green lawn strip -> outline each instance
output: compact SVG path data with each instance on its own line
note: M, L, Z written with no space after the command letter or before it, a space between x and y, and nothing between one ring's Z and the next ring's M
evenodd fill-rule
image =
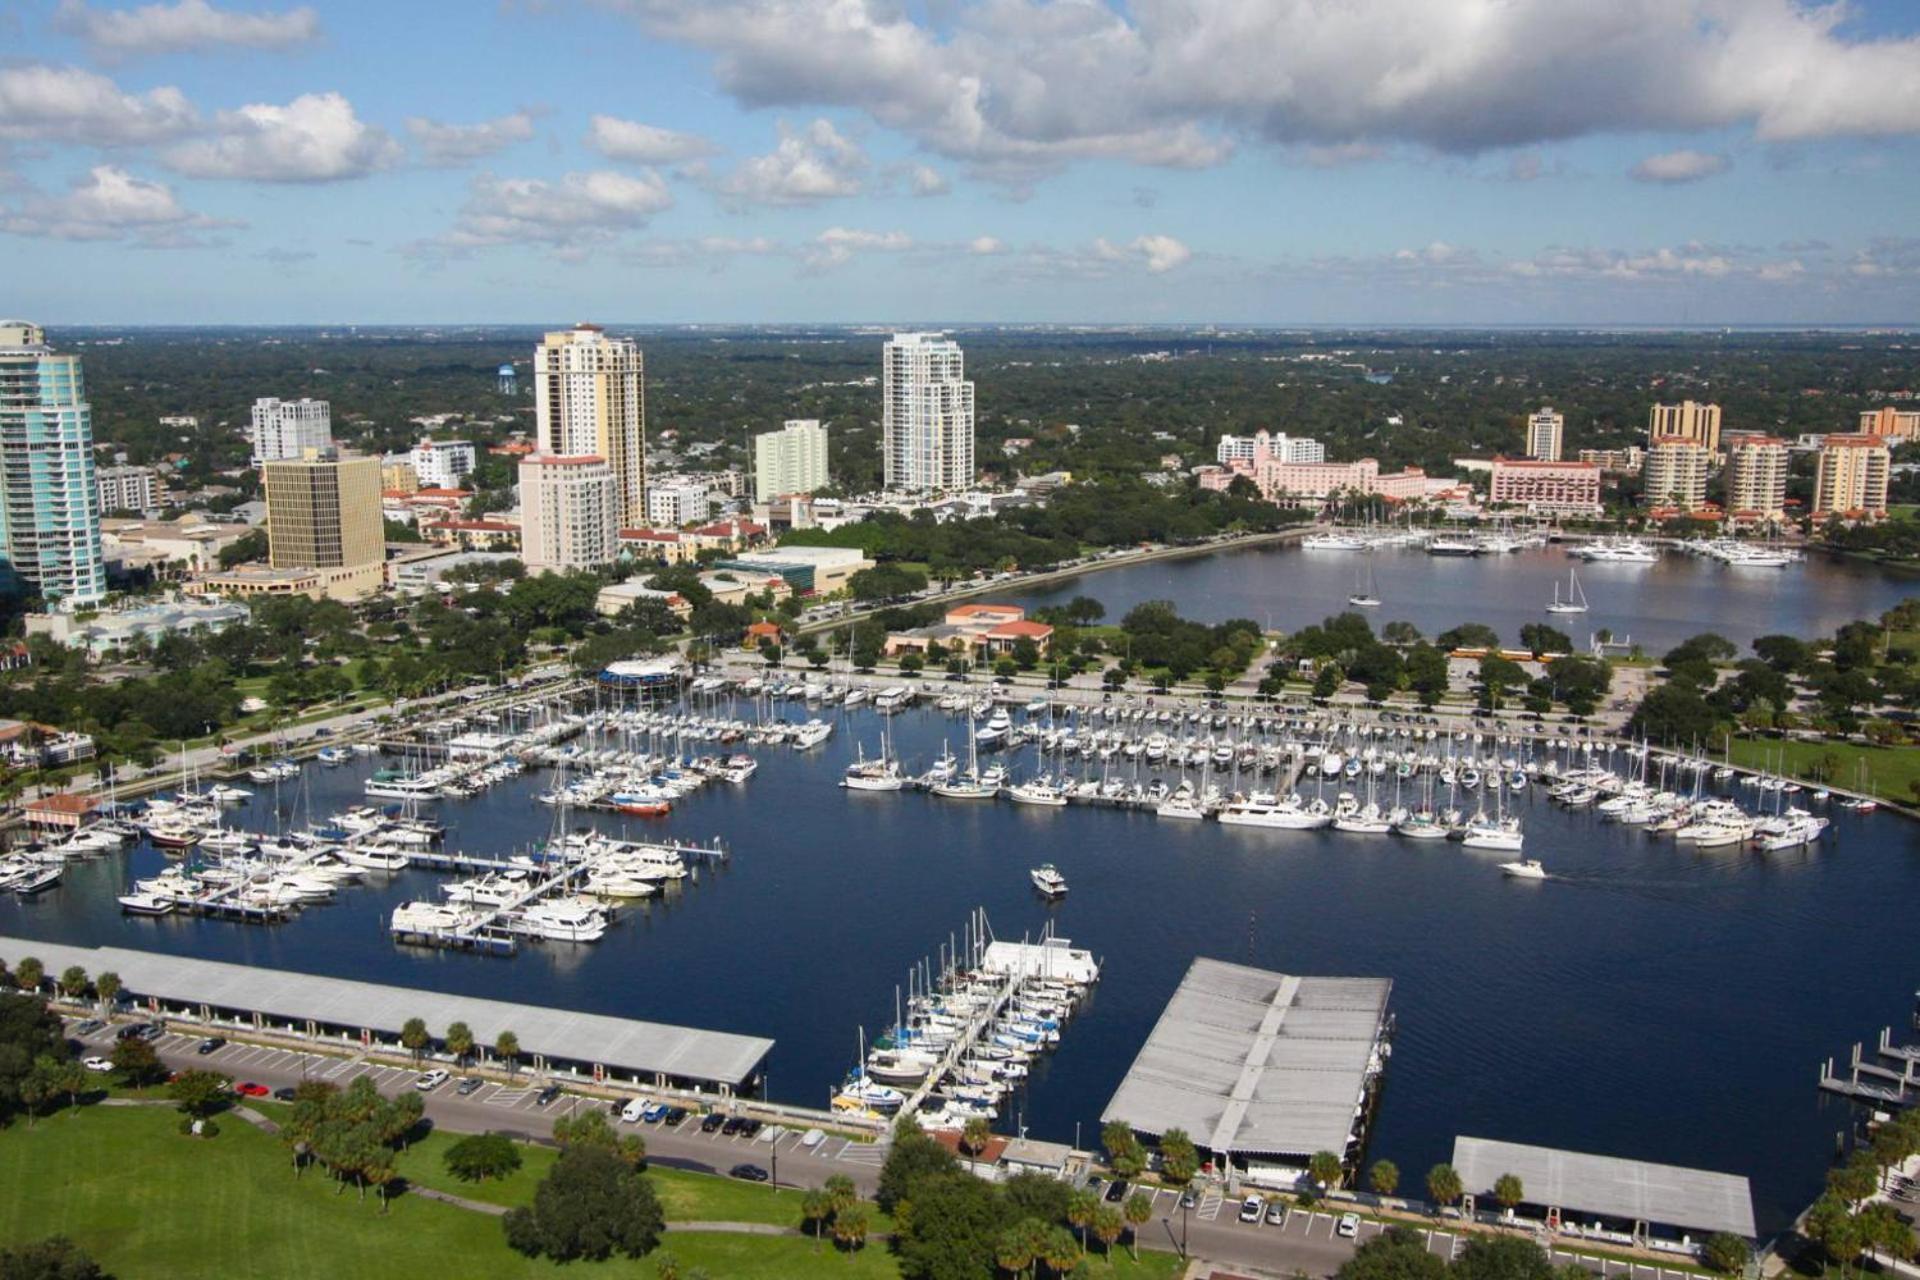
M1852 790L1863 789L1899 802L1911 802L1914 796L1911 785L1920 780L1920 752L1910 748L1875 747L1845 742L1809 742L1735 738L1730 749L1734 763L1753 769L1780 770L1783 751L1785 773L1805 781L1820 782ZM1865 761L1864 781L1859 778L1856 761Z

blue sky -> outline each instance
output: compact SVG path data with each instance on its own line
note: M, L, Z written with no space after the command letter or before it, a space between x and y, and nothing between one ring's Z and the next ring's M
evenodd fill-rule
M1198 321L1277 323L1907 323L1920 321L1920 6L1896 0L1129 0L529 0L288 5L237 0L0 0L0 312L69 323L674 321Z

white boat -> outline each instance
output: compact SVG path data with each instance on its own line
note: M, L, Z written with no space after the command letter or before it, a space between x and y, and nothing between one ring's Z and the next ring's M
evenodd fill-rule
M1373 570L1373 558L1369 555L1365 561L1365 570L1361 581L1357 586L1355 592L1348 597L1348 604L1353 607L1367 609L1380 607L1381 602L1377 595Z
M23 876L13 881L9 886L16 895L24 897L36 895L58 885L64 873L64 866L57 863L53 865L33 869Z
M1436 535L1428 539L1425 548L1428 554L1439 556L1474 556L1480 554L1483 548L1477 541L1466 537L1443 535Z
M1547 877L1541 862L1535 859L1524 859L1500 864L1500 869L1507 877L1520 879L1543 880Z
M1465 847L1499 851L1520 852L1523 846L1523 836L1518 818L1513 817L1491 820L1483 817L1467 825L1462 836Z
M170 914L174 909L175 903L173 898L156 893L137 891L119 896L118 900L124 911L129 914L151 916L160 916Z
M396 906L391 917L391 931L399 935L422 934L449 932L465 926L476 918L473 913L443 904L425 901L408 901Z
M996 746L1005 740L1012 729L1011 720L1004 708L996 708L985 726L976 731L975 741L978 747L987 748Z
M1036 890L1049 899L1061 898L1068 892L1068 886L1064 876L1050 863L1030 870L1030 878Z
M1564 600L1560 597L1559 585L1556 580L1553 599L1546 608L1547 612L1553 614L1582 614L1588 612L1588 605L1577 577L1577 570L1570 570L1568 594Z
M1591 562L1629 564L1655 564L1661 556L1659 550L1635 538L1617 538L1590 542L1575 552Z
M1034 779L1008 788L1008 796L1014 803L1040 807L1065 807L1068 802L1065 792L1045 779Z
M580 942L598 941L606 933L606 919L603 912L572 899L538 901L519 913L510 924L517 930L546 940Z
M253 793L247 789L223 783L216 783L208 788L207 795L220 804L241 804L250 799Z
M833 732L833 724L813 717L793 731L792 747L796 750L809 750L826 742Z
M1219 810L1217 817L1221 824L1286 830L1308 830L1328 827L1334 819L1324 803L1303 806L1295 797L1275 803L1246 800L1230 802Z

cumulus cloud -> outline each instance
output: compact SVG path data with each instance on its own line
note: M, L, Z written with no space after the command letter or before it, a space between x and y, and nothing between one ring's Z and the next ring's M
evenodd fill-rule
M772 152L742 161L732 172L714 182L713 188L722 198L736 205L795 205L858 195L862 189L862 176L868 167L867 157L858 144L840 133L829 120L821 118L798 130L783 122L779 126L780 140Z
M493 155L516 143L531 139L534 135L533 114L522 109L512 114L477 123L464 125L443 123L426 117L409 117L406 122L407 129L426 163L437 165L456 165Z
M463 251L499 245L543 244L566 252L609 240L620 233L645 226L653 216L673 206L673 195L656 173L636 175L607 170L568 173L557 182L526 178L501 178L490 174L476 177L454 229L436 241L413 247L421 251Z
M624 259L638 266L652 268L678 268L697 267L712 272L721 271L735 259L743 256L762 257L787 252L778 242L764 237L733 237L707 236L680 240L654 240L637 246L623 255Z
M610 160L651 165L682 163L714 154L716 149L711 141L701 136L605 115L594 115L591 121L586 141L589 146Z
M1158 274L1173 270L1187 263L1192 258L1192 252L1184 243L1170 236L1159 234L1140 236L1128 246L1132 251L1144 257L1147 270L1151 273Z
M900 230L881 232L835 226L820 233L808 248L803 260L810 271L823 271L846 265L858 254L864 252L900 252L913 248L912 238Z
M30 64L0 68L0 139L47 141L109 147L130 146L169 140L191 131L198 123L197 113L178 88L160 87L143 94L126 94L109 78L77 67Z
M913 167L909 176L911 193L918 197L929 197L945 195L951 193L951 184L945 176L934 168L924 165L918 165Z
M163 160L174 170L191 177L283 182L323 182L358 178L398 162L402 150L384 130L359 120L350 101L336 92L301 95L286 105L254 104L217 115L212 136L180 143L163 153Z
M720 86L748 107L837 106L858 110L987 176L1019 182L1080 158L1117 158L1148 165L1195 166L1219 163L1240 136L1308 149L1414 144L1460 155L1605 133L1746 127L1767 141L1920 133L1920 37L1854 35L1845 25L1850 7L1802 0L1619 0L1605 4L1524 0L1137 0L1125 6L1012 0L926 12L887 0L608 0L635 16L650 33L708 51Z
M1671 185L1689 183L1726 172L1732 167L1728 156L1687 149L1681 149L1646 157L1632 167L1628 174L1636 181Z
M124 10L96 10L82 0L63 0L55 18L58 28L87 42L97 54L109 57L126 57L228 47L262 50L281 49L316 40L322 32L317 14L305 6L282 12L249 13L217 8L206 0L178 0L174 4L155 3Z
M978 256L988 256L1000 254L1006 252L1006 246L1000 239L987 235L983 235L968 241L967 250L970 254Z
M194 233L239 225L197 214L183 208L167 185L139 178L116 166L101 164L73 182L65 193L53 196L30 191L18 206L0 211L0 230L19 235L83 241L129 240L146 247L199 247L208 243Z

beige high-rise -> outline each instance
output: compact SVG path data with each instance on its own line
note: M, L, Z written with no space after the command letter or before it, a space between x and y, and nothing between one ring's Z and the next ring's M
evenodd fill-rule
M1770 436L1740 433L1727 435L1728 457L1726 471L1727 509L1733 515L1754 515L1770 521L1783 518L1790 459L1786 441Z
M1884 437L1864 434L1836 434L1827 436L1819 454L1813 510L1817 514L1882 517L1886 514L1890 467L1890 453Z
M1526 451L1529 458L1541 461L1559 462L1563 457L1564 416L1549 407L1543 407L1527 419Z
M1920 410L1902 410L1889 406L1877 410L1863 411L1860 417L1860 433L1907 440L1920 435Z
M1652 407L1648 433L1650 442L1663 437L1688 439L1701 444L1709 454L1718 452L1721 429L1721 408L1718 404L1693 402L1689 400L1676 405L1657 404Z
M632 340L609 338L599 325L581 324L570 330L547 333L534 353L538 452L561 457L595 456L604 459L615 481L618 528L638 528L646 523L644 368L643 354Z
M261 470L268 511L269 563L274 569L314 569L322 572L328 596L355 599L379 589L383 581L385 548L379 459L373 457L344 455L332 449L308 449L301 458L266 462Z
M1672 507L1691 512L1705 503L1709 449L1698 441L1683 437L1655 437L1645 457L1642 473L1643 496L1648 506Z

